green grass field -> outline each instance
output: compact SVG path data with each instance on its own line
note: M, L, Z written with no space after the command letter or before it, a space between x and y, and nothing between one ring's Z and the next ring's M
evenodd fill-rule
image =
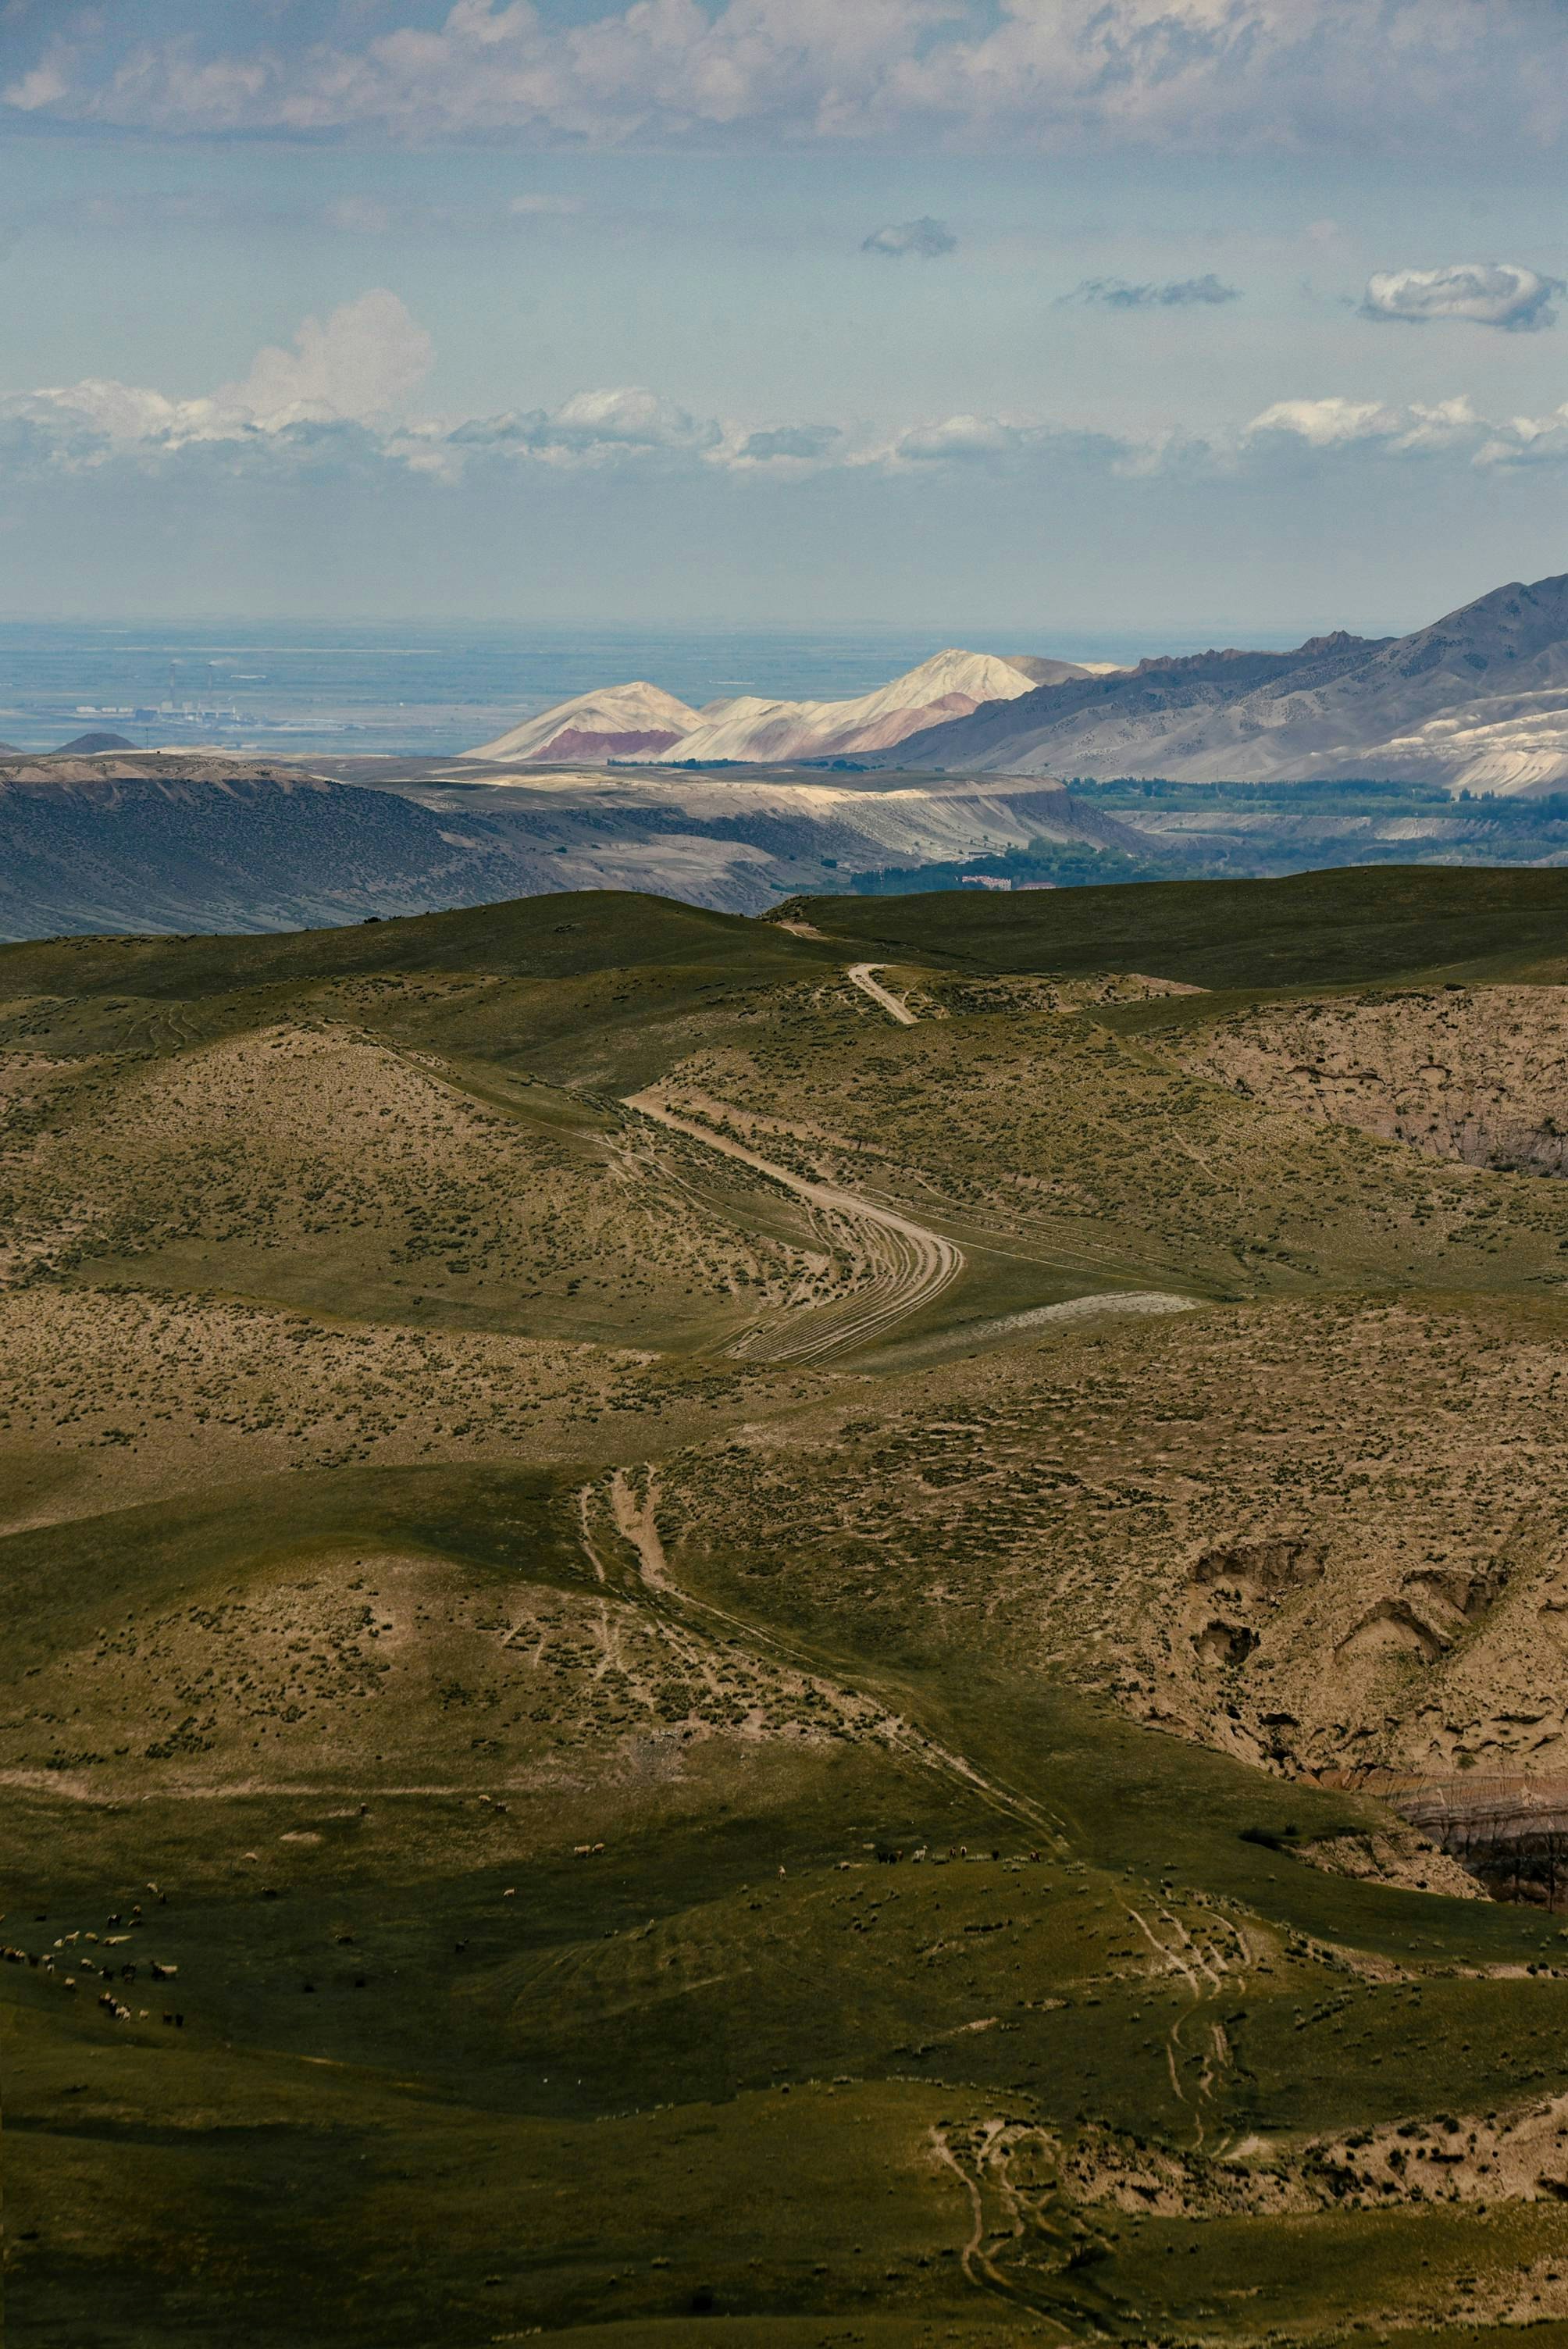
M876 947L992 972L1140 970L1209 988L1320 988L1435 976L1484 979L1540 970L1560 978L1568 925L1568 884L1555 869L1349 867L1267 880L1165 882L1031 893L952 892L897 898L803 898L792 901L804 919L867 950Z
M634 896L558 897L295 937L75 940L0 949L6 1288L0 1294L0 1803L6 2339L34 2348L428 2349L541 2338L604 2349L1102 2342L1464 2349L1568 2343L1568 1916L1542 1900L1494 1901L1355 1779L1375 1770L1464 1785L1568 1783L1567 1221L1557 1180L1307 1116L1194 1059L1215 1026L1267 1007L1462 990L1471 1035L1523 988L1548 1032L1568 941L1568 883L1554 872L1422 868L1226 884L805 902L811 936ZM869 957L917 1016L903 1027L844 976ZM1136 973L1213 993L1078 984Z

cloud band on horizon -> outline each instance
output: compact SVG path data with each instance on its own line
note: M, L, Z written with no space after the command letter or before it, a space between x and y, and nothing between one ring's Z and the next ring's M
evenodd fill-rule
M243 378L192 399L100 378L0 399L0 473L100 472L115 462L153 466L203 449L253 464L377 463L451 482L480 462L530 460L559 470L649 462L789 480L836 470L921 475L940 468L1068 461L1090 463L1128 477L1205 471L1222 476L1285 450L1323 459L1358 450L1387 458L1450 456L1480 468L1568 460L1568 403L1543 416L1485 417L1466 396L1402 405L1335 396L1277 400L1240 426L1209 419L1190 429L1136 437L1028 415L956 414L888 428L802 419L748 422L701 414L645 386L582 389L554 406L454 418L412 416L407 404L433 361L431 338L394 293L380 287L300 326L291 347L264 347Z

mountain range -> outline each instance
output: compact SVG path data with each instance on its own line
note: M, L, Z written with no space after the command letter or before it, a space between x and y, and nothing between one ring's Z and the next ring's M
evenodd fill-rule
M1509 794L1554 789L1568 779L1568 574L1502 586L1408 636L1367 640L1338 631L1282 654L1211 652L1185 659L1152 659L1117 676L1043 687L1009 703L908 738L900 747L900 763L952 771L1159 777L1183 781L1363 779L1441 782L1450 789Z
M469 755L505 763L598 762L626 758L659 763L804 762L846 758L878 768L960 774L1162 779L1184 782L1376 780L1503 795L1551 792L1568 785L1568 574L1501 587L1404 636L1365 637L1336 630L1286 651L1218 650L1144 659L1131 669L945 650L879 690L852 701L777 703L745 697L694 710L645 682L614 688L558 705Z
M462 758L244 761L222 752L138 752L123 745L0 757L0 937L104 931L275 930L585 888L645 888L730 913L753 914L798 891L917 889L1303 869L1338 862L1558 863L1567 852L1553 792L1568 785L1568 576L1501 588L1411 636L1372 639L1336 632L1287 652L1224 650L1098 672L1035 657L944 651L874 692L846 700L779 703L747 697L695 709L645 681L576 697ZM1496 795L1485 808L1445 804L1462 789Z
M468 754L476 759L531 763L645 760L686 764L740 761L788 762L889 750L909 736L1047 686L1087 678L1095 672L1081 665L1022 656L1006 658L948 647L872 693L840 701L785 701L746 696L716 700L697 710L643 679L588 693L554 706Z

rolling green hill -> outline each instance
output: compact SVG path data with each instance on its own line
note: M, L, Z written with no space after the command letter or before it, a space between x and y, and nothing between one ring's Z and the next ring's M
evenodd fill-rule
M968 890L893 898L799 898L789 902L803 919L865 947L995 971L1139 969L1210 988L1320 987L1420 976L1490 978L1542 963L1559 965L1568 947L1568 876L1556 868L1514 870L1412 866L1338 868L1272 880L1164 882L1083 890L1007 893Z
M0 1770L7 2338L26 2344L424 2349L540 2337L617 2349L1072 2341L1222 2344L1568 2343L1568 1208L1556 1121L1568 1057L1568 883L1555 873L1425 869L1048 893L795 900L781 925L599 892L290 936L67 939L0 948Z

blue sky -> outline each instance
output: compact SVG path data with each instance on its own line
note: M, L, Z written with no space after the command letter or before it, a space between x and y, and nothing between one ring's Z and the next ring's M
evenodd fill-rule
M1504 579L1564 569L1568 233L1562 210L1568 17L1539 0L1013 0L1006 8L935 0L635 0L633 5L277 0L79 11L65 0L0 0L0 250L10 331L0 348L2 609L14 615L216 612L924 623L1190 637L1412 625Z

